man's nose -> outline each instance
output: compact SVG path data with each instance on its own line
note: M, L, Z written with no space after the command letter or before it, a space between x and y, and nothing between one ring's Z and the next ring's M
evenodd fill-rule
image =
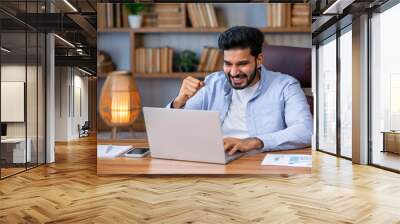
M236 76L236 75L240 74L240 70L235 66L233 66L231 70L231 74L232 76Z

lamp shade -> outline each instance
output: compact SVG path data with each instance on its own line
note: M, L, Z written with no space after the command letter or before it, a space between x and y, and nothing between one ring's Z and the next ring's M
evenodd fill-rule
M130 125L137 119L140 114L141 108L141 101L139 92L137 87L135 81L130 73L126 71L116 71L109 73L102 89L100 97L99 107L99 111L100 115L106 124L112 127L118 127Z

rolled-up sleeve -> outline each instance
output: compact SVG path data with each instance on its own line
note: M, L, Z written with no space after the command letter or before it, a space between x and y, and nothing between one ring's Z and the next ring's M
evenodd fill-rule
M263 151L281 150L290 149L302 148L310 146L313 132L313 119L304 93L297 80L295 80L287 85L283 91L284 103L285 101L284 110L284 118L286 125L285 129L269 133L262 133L256 136L258 138L264 142Z

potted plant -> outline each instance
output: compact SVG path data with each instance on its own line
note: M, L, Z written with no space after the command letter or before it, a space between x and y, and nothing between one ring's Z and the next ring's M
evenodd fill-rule
M125 4L125 6L127 10L130 14L128 17L129 23L131 28L137 28L141 27L142 21L142 15L138 14L144 9L144 5L140 3L128 3L130 4Z
M192 72L196 71L197 63L198 65L198 60L195 53L189 50L183 50L185 51L181 52L178 58L178 65L179 71L184 72Z

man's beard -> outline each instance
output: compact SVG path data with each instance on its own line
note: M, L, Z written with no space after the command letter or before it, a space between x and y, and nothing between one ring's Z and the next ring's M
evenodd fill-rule
M240 74L235 76L235 77L239 77L241 78L237 81L240 81L240 79L246 79L247 83L245 85L241 86L237 86L234 82L233 77L230 73L226 73L225 75L229 83L233 89L239 90L247 88L254 80L256 78L257 74L257 65L256 65L254 70L253 71L250 75L243 73Z

